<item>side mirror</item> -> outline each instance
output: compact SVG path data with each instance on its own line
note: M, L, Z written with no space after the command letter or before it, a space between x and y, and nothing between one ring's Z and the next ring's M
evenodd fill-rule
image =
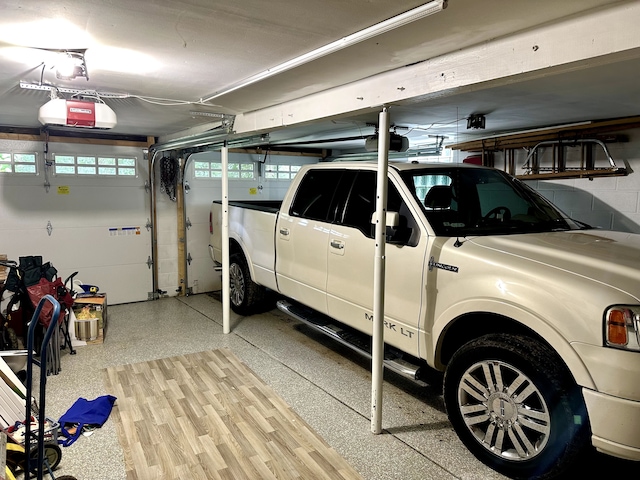
M386 238L386 242L390 244L401 245L407 245L413 233L413 229L406 226L407 222L406 217L401 216L398 212L386 212L386 227L385 232ZM374 212L371 219L372 229L372 234L375 234L374 229L376 217Z
M392 227L394 228L399 226L400 224L400 216L398 212L386 212L386 227ZM376 213L375 211L372 215L370 223L375 225L376 217Z

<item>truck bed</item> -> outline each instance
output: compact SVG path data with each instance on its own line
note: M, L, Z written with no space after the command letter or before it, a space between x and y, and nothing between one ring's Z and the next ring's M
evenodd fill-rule
M263 211L271 213L277 213L283 201L277 200L248 200L246 201L230 201L229 204L231 206L236 206L249 209ZM212 202L214 203L221 204L221 201L216 200Z
M229 228L231 240L242 252L247 261L248 267L255 282L270 289L277 290L274 268L275 264L275 246L274 239L276 223L280 206L282 201L264 200L251 200L247 201L229 201ZM221 264L221 216L222 208L221 201L213 201L211 213L212 227L211 244L211 253L214 261Z

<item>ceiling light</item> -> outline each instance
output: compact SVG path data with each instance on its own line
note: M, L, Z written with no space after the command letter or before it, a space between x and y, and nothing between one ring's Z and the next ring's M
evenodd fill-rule
M84 47L93 46L95 42L85 29L78 27L71 22L61 18L51 18L22 23L8 24L3 24L0 30L0 42L11 45L44 49L56 49L61 50L71 45Z
M142 75L158 71L162 68L162 63L150 55L132 49L115 47L103 45L93 45L87 52L86 56L91 65L93 74L97 71L108 71Z
M56 64L56 76L58 79L71 80L77 77L85 77L88 82L89 78L84 55L86 50L68 50L60 53L59 57Z
M418 7L345 37L257 74L212 95L201 102L206 102L275 75L294 68L369 39L444 10L447 6L447 0L435 0Z

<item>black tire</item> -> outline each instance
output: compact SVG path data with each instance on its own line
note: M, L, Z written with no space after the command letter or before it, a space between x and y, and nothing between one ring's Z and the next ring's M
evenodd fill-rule
M62 455L62 451L60 447L56 444L52 443L44 443L44 456L47 462L50 469L55 470L60 463ZM37 470L37 460L38 454L37 447L33 447L30 452L30 463L31 471L33 472ZM47 473L46 465L43 464L43 472Z
M250 272L246 261L244 257L241 253L230 254L230 265L229 269L230 285L230 306L233 311L241 315L248 315L254 312L261 304L265 298L265 289L251 280Z
M589 444L590 431L584 403L580 390L559 358L549 348L530 338L507 334L491 334L474 340L466 344L455 353L446 370L444 381L444 399L450 421L461 440L478 459L495 470L512 478L540 479L556 477L574 463Z

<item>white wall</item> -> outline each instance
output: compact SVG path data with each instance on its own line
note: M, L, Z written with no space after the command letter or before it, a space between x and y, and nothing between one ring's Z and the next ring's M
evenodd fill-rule
M640 129L621 133L627 134L630 142L606 144L617 166L626 167L630 173L626 176L593 178L595 179L545 180L527 182L549 199L571 217L603 229L640 233ZM598 166L606 165L605 161L599 160Z

